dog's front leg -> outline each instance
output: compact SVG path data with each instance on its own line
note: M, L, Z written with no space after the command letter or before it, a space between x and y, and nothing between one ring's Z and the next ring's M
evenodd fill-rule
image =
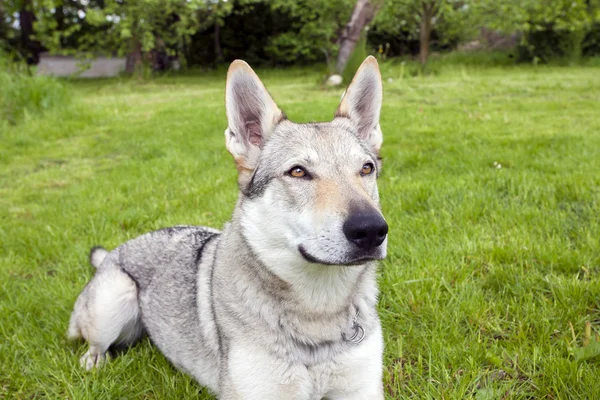
M365 399L374 400L384 400L384 394L382 376L383 369L382 362L383 342L381 329L378 325L375 330L361 343L349 352L336 360L336 367L332 376L330 389L326 394L325 398L332 400L361 400Z
M299 400L306 400L310 399L312 389L306 368L302 365L293 365L280 359L266 349L260 347L247 341L231 343L221 382L221 400L278 400L282 399Z

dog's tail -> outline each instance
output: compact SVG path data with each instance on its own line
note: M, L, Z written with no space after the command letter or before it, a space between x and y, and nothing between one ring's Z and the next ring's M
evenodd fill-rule
M100 246L94 246L90 251L89 258L90 264L96 268L99 268L105 258L109 253L106 249Z

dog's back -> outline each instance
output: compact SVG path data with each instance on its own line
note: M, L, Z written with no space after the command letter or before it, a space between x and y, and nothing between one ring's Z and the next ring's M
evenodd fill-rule
M119 266L135 280L141 292L158 276L172 272L173 267L177 265L177 272L181 279L190 281L193 277L197 263L202 257L205 242L220 233L216 230L207 227L191 226L174 226L147 233L125 243L114 250L118 258Z

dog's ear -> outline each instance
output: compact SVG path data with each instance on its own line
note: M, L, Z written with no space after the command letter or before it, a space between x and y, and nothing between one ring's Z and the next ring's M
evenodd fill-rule
M334 116L348 118L356 124L359 137L368 143L376 154L379 154L383 139L381 130L379 126L379 119L382 101L382 81L377 61L373 56L369 56L360 66L342 98L341 102Z
M256 74L247 63L241 60L235 60L229 67L226 86L226 109L228 121L228 128L225 132L227 149L233 155L239 170L252 170L256 165L260 151L274 128L285 116L275 103Z

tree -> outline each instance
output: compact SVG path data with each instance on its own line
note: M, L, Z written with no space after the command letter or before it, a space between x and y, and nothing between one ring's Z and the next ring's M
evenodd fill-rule
M572 61L580 57L585 36L592 28L593 24L600 21L600 0L554 0L550 2L544 2L537 0L527 0L523 1L511 0L500 2L487 0L478 2L479 13L487 26L506 32L522 32L522 38L518 53L519 59L526 61L536 60L546 62L552 59L564 59Z
M138 69L144 63L150 63L155 67L163 65L166 57L178 56L181 62L185 62L185 54L192 36L198 32L210 29L214 36L213 44L217 60L223 57L221 46L221 29L225 20L235 9L239 12L250 12L254 3L267 3L267 0L139 0L134 1L112 0L41 0L36 2L39 16L36 28L39 37L50 51L83 56L91 56L99 54L122 55L127 56L127 71L132 72ZM60 17L69 14L68 18Z
M34 39L34 30L33 26L36 19L33 9L32 0L22 0L20 5L19 14L19 19L22 47L27 50L27 63L34 64L39 61L39 54L42 52L43 48L40 43Z
M595 20L600 19L600 0L555 0L547 2L539 0L508 0L500 2L492 0L482 0L474 3L478 10L479 14L483 16L487 26L506 31L520 31L541 30L551 25L563 30L576 30L588 27Z
M384 2L384 7L375 20L378 28L390 32L410 31L419 41L419 61L424 65L427 61L429 56L432 33L437 27L444 26L444 38L457 37L464 37L472 34L477 25L473 23L475 9L473 5L477 0L388 0Z
M337 50L339 37L350 15L351 8L356 0L273 0L270 2L272 10L280 14L280 16L290 20L290 27L284 32L278 33L271 38L267 51L273 58L290 64L300 57L305 61L316 61L324 56L328 61Z
M264 0L239 0L235 1L221 0L207 0L204 7L198 7L198 24L196 30L201 31L212 27L213 33L213 43L216 62L222 62L224 57L221 42L221 28L224 26L226 18L235 11L242 14L252 12L254 5Z
M37 63L40 54L44 49L40 42L35 39L34 25L36 18L33 0L5 0L0 5L0 37L4 41L0 45L6 51L15 55L31 64Z
M342 74L351 55L355 48L358 41L360 40L363 29L372 21L376 14L380 4L376 3L372 0L357 0L352 13L350 20L343 30L339 40L339 50L336 65L336 70L338 74Z
M201 11L209 10L216 5L214 1L196 0L146 0L132 1L110 0L89 0L85 2L70 0L46 0L39 3L38 21L35 25L38 37L49 50L55 52L80 55L115 54L127 56L127 71L134 72L144 61L155 62L160 54L174 54L181 50L185 40L191 36L200 26L199 17ZM70 18L60 18L66 13L70 13Z

